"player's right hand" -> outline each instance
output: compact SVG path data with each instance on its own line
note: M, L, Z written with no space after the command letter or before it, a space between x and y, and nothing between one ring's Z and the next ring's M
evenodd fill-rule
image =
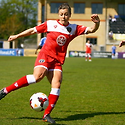
M123 47L121 46L125 45L125 41L121 41L119 44L119 47Z
M16 39L17 39L17 35L12 35L8 38L8 42L12 41Z
M91 20L95 23L99 23L100 21L100 19L98 15L96 14L94 14L91 16Z

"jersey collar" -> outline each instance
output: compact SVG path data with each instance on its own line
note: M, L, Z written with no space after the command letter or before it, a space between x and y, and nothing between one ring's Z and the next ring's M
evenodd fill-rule
M57 21L60 25L64 26L68 26L69 25L69 21L67 25L64 25L59 22L59 18Z

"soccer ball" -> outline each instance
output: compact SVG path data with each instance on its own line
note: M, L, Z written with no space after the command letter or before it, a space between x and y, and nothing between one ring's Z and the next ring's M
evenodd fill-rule
M30 97L30 105L33 110L34 108L34 110L39 112L42 111L47 108L47 107L49 103L49 101L47 95L43 93L39 92L34 94Z

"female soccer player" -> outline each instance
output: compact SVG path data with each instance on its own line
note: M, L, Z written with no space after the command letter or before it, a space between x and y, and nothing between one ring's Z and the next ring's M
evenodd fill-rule
M66 2L59 7L58 16L59 14L59 20L49 20L36 27L28 29L16 35L11 35L8 39L9 42L21 37L32 35L36 33L47 33L47 38L45 43L43 47L39 53L37 58L35 62L34 70L33 74L24 76L9 86L4 88L0 91L0 99L1 99L6 96L10 92L25 86L27 86L33 83L39 82L41 80L46 76L51 85L51 91L48 97L49 99L49 104L46 110L45 111L42 119L50 123L55 123L55 122L50 116L50 114L56 103L58 99L60 94L60 90L62 79L62 66L65 60L66 53L68 44L76 37L80 35L85 34L94 33L99 28L100 20L97 14L92 14L91 19L94 23L92 27L86 27L81 25L71 24L69 23L69 19L71 16L71 9L70 7Z

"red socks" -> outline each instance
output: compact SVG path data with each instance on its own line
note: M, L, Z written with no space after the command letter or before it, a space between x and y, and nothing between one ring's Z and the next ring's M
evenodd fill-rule
M9 86L5 88L7 93L11 93L10 92L20 88L23 87L27 86L32 83L35 83L36 81L33 75L27 75L23 77L18 80Z
M43 115L44 118L47 114L50 114L53 109L54 108L57 101L59 97L60 91L60 89L56 88L52 88L51 92L48 98L49 100L49 104L47 108L44 113L44 117Z

